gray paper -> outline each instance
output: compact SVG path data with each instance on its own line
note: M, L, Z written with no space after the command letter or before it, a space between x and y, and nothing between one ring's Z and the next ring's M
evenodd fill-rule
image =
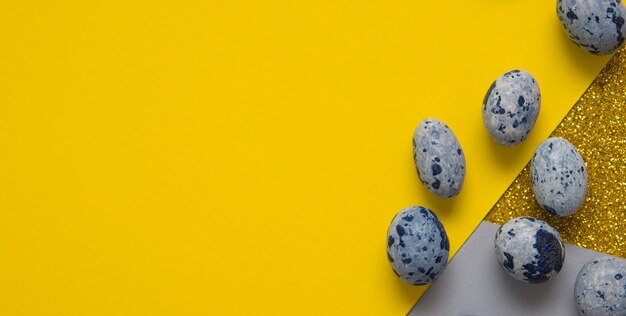
M424 294L409 313L409 315L551 315L578 315L574 295L574 287L576 278L583 265L594 258L612 256L565 243L565 262L559 274L547 282L539 284L528 284L517 280L507 274L497 261L494 251L494 237L499 226L488 222L483 221L453 258L443 274Z

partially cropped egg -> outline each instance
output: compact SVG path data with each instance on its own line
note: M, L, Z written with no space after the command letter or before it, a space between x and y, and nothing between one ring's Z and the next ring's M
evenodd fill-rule
M622 46L624 39L624 23L626 16L626 9L620 0L557 0L557 15L565 31L571 40L580 47L593 54L600 55L610 54Z
M626 264L623 260L616 258L599 258L591 261L584 265L578 274L575 285L575 298L579 311L580 315L626 315Z

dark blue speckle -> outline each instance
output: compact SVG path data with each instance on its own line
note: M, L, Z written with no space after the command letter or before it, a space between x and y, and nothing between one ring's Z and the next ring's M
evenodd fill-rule
M440 165L435 163L431 167L433 176L435 176L439 175L442 171L442 169Z
M506 257L506 261L503 264L504 267L510 270L513 270L514 268L514 263L513 261L514 257L508 253L507 252L503 252L504 256Z
M396 228L397 233L400 237L404 236L406 232L405 231L403 227L399 225L397 225Z
M563 262L562 248L557 237L553 234L543 229L539 229L535 237L535 243L532 247L536 248L539 254L537 265L540 273L548 274L554 270L558 272L561 270Z
M535 236L535 242L533 246L539 254L534 257L538 260L525 264L522 266L525 271L523 274L526 280L531 283L540 283L548 280L553 271L559 272L561 270L563 262L563 256L561 244L555 235L543 229L539 229Z
M567 17L570 21L571 24L574 21L572 20L577 20L578 18L578 16L570 9L567 13L566 15Z
M444 229L440 221L438 220L435 221L435 222L439 231L441 240L440 244L440 248L442 249L449 250L449 241Z
M551 207L544 204L543 206L542 204L542 207L553 215L558 215L555 209Z
M522 268L527 271L523 273L525 280L531 283L540 283L544 282L548 280L548 277L545 275L540 273L539 268L535 265L531 263L527 264L523 264Z
M441 183L439 179L435 179L435 181L431 184L433 188L437 190L438 189L439 189Z

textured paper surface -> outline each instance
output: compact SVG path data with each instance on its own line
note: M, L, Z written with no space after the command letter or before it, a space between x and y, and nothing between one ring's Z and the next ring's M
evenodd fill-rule
M406 284L393 274L385 253L387 228L396 212L411 204L433 208L448 232L451 252L456 252L528 161L534 147L550 133L610 59L586 54L566 37L555 13L556 1L414 1L283 1L182 0L178 1L73 1L23 0L2 2L0 13L0 225L0 315L108 316L113 315L405 315L425 289ZM495 144L483 126L481 108L483 96L495 78L514 67L531 71L541 86L544 107L529 139L513 149ZM439 199L420 184L412 158L411 136L419 121L433 115L452 127L467 155L468 171L460 197L450 200Z
M577 275L583 265L594 258L608 255L566 243L566 258L561 272L548 282L537 284L528 284L510 277L499 265L494 254L494 237L499 225L483 221L451 261L444 274L426 292L409 313L409 315L525 315L577 315L574 297L574 286Z

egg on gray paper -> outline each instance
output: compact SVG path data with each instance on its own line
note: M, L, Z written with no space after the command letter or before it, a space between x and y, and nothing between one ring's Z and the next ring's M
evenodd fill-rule
M575 298L580 315L626 315L626 264L623 260L615 258L599 258L590 261L583 266L577 277L575 285Z
M500 264L508 274L517 279L529 283L541 283L549 280L560 272L565 258L565 250L563 241L557 231L544 221L530 217L519 217L510 220L501 226L498 230L495 237L495 251L497 259Z

